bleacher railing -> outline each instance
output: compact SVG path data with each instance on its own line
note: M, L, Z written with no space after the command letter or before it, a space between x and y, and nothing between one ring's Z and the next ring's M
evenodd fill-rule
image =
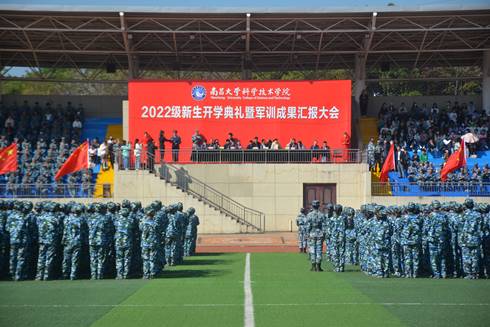
M182 149L176 150L166 149L161 152L157 148L153 156L145 150L141 151L140 156L135 156L133 150L125 153L120 151L116 154L116 160L119 165L119 169L147 169L153 165L163 162L169 162L182 164L199 163L206 163L219 164L230 163L235 164L250 163L273 164L291 163L314 164L332 164L361 163L363 156L362 151L358 149L341 149L319 150L281 150L259 149L255 150L241 149L208 149L204 150ZM154 161L149 159L154 157Z
M447 182L407 183L397 182L399 183L390 183L372 182L371 187L371 194L374 196L465 196L486 197L490 196L490 183L470 182Z
M254 232L265 232L265 214L261 212L245 206L235 201L229 197L196 178L188 174L184 167L177 167L170 164L162 164L159 168L159 172L160 178L183 191L195 197L199 200L213 207L217 210L225 214Z
M107 198L113 198L113 193L112 186L109 184L0 184L0 198L93 198L95 194L98 194L102 197Z

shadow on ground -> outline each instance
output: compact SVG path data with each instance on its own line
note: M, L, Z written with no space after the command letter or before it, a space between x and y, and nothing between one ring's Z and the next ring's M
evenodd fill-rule
M179 266L194 266L205 265L209 265L226 264L232 262L232 260L212 259L197 259L199 260L185 261Z
M226 254L224 253L197 253L193 256L196 257L201 257L216 256L220 256Z
M218 277L226 275L230 273L229 271L225 270L213 270L209 269L201 270L189 270L183 269L185 270L164 270L159 278L165 279L172 278L203 278Z

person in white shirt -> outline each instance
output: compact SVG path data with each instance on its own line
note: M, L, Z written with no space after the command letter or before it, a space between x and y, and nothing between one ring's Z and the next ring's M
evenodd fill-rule
M15 126L15 122L12 116L9 115L7 119L5 121L5 128L14 128Z
M76 140L80 139L81 135L82 127L82 123L78 118L73 121L72 125L74 137Z
M101 164L103 169L105 170L108 169L107 162L107 153L108 155L107 142L105 141L101 143L97 151L97 154L101 160Z
M271 150L277 150L281 149L280 143L279 143L277 139L274 139L271 145Z
M141 157L142 149L142 145L143 144L139 143L139 139L136 139L135 142L134 147L135 165L135 169L138 170L140 169Z

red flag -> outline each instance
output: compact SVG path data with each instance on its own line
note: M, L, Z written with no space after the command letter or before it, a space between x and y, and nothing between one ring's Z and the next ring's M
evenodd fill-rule
M89 144L87 140L77 148L64 163L59 169L55 176L55 181L66 175L85 169L89 169L89 155L88 157Z
M17 144L13 143L11 145L0 150L0 175L5 174L11 172L17 171L18 167L17 156Z
M465 144L464 140L461 140L461 145L459 149L450 156L444 165L444 166L441 170L441 179L444 183L447 179L447 175L452 172L465 166L466 165Z
M381 171L380 180L381 182L385 182L388 181L388 173L396 168L395 165L394 143L392 143L390 147L390 149L384 163Z

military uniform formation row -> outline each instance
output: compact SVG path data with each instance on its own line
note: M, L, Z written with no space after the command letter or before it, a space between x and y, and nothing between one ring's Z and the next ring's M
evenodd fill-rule
M434 278L461 277L473 279L490 276L490 203L476 203L471 199L466 199L463 205L455 202L442 203L435 201L428 205L410 203L406 206L394 206L386 207L375 204L362 205L360 210L342 206L327 204L322 212L319 201L313 201L312 210L308 213L303 209L297 218L298 232L298 241L300 252L308 252L312 266L311 270L321 271L322 251L324 244L326 248L326 258L330 261L337 272L343 272L345 264L358 265L367 274L378 277L387 277L391 276L413 278L425 276Z
M94 203L87 206L73 202L65 204L48 201L39 202L34 205L29 201L13 201L0 201L0 278L18 280L35 279L39 280L92 278L92 279L115 278L121 279L141 277L152 278L160 275L165 265L176 265L183 262L183 256L192 256L195 252L199 219L191 207L184 213L182 203L165 206L158 200L143 208L140 202L132 202L125 200L121 203Z

